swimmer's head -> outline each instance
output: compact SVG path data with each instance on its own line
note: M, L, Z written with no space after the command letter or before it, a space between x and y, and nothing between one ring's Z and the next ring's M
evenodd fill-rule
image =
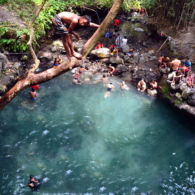
M32 175L29 176L31 180L33 178L35 177Z

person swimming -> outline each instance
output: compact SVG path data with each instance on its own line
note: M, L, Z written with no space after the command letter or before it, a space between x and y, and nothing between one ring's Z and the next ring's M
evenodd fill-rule
M112 83L110 83L106 85L107 89L107 90L104 95L104 98L106 98L110 96L110 92L113 90L114 90L115 87L114 86Z
M35 100L37 97L37 93L35 89L33 88L31 88L31 91L29 93L31 97L32 100Z
M41 186L40 180L35 178L33 175L30 175L29 182L28 183L28 187L32 189L34 191L36 191L40 189L40 184Z
M126 84L125 81L122 81L120 86L122 90L129 90L129 88Z

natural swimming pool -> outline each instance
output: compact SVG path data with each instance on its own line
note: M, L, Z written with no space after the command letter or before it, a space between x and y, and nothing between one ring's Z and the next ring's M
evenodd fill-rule
M4 195L15 194L32 194L27 186L29 174L33 174L42 179L42 185L39 194L76 193L99 194L195 194L195 144L194 127L186 122L185 118L162 102L137 93L132 86L129 92L121 92L119 88L108 98L104 100L105 87L101 84L76 86L72 84L70 74L65 74L40 86L39 97L35 102L29 100L28 90L24 91L9 104L0 114L0 194ZM118 80L113 78L113 84L118 85Z

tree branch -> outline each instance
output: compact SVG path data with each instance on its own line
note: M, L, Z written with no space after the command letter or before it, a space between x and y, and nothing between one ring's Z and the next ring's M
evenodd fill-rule
M59 65L59 66L51 68L38 74L35 74L34 72L40 63L32 47L33 35L33 24L35 20L39 14L46 1L47 0L43 0L42 4L41 5L37 11L30 24L31 34L28 44L29 47L35 64L33 66L29 71L26 77L26 78L20 80L1 98L0 99L0 109L3 109L19 92L28 87L32 85L42 83L52 79L53 78L61 74L66 72L72 68L74 66L81 64L81 60L78 60L72 56L71 61L66 61ZM88 55L88 54L93 48L99 39L105 32L107 28L111 23L116 16L119 10L119 9L123 2L123 0L115 0L115 2L103 22L94 34L84 46L83 51L82 49L84 57Z
M34 62L33 66L30 70L29 73L31 73L35 71L38 67L40 63L40 61L37 57L32 46L33 39L34 33L33 25L35 21L38 16L44 5L47 0L43 0L42 4L40 5L35 14L33 18L30 22L29 24L30 32L30 38L27 44L30 50L30 52L33 58Z

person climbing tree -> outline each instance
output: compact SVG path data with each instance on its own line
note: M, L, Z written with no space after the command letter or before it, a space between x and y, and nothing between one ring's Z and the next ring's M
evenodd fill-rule
M82 55L74 51L73 45L72 42L72 33L78 41L79 39L80 41L80 36L72 30L78 25L83 26L88 26L97 28L100 25L91 22L91 18L88 16L87 15L83 16L79 16L70 12L63 12L58 14L57 14L52 20L54 27L57 32L62 35L62 41L68 57L69 58L73 56L77 58L81 58L82 56Z

